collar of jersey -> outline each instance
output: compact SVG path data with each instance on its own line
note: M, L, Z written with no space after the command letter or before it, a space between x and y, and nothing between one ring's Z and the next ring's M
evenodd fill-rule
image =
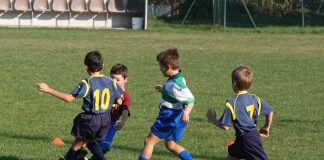
M168 79L176 79L183 76L182 75L182 74L180 69L179 72Z
M236 95L240 95L248 93L247 91L241 91Z
M104 75L102 74L98 75L94 75L90 76L90 78L95 77L104 77Z

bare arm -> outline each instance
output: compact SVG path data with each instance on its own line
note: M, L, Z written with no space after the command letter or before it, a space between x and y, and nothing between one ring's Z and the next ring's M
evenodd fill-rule
M273 116L273 112L272 112L267 116L266 117L264 126L260 129L260 136L265 138L269 137L269 134L272 122Z
M189 115L190 115L192 108L193 110L194 104L195 103L191 103L187 105L182 116L182 121L186 123L188 123L190 119Z
M222 129L226 130L226 131L230 129L230 127L226 126L221 124L217 118L216 111L211 108L208 108L207 113L207 115L206 115L209 122L213 124Z
M75 101L75 97L71 94L68 94L57 91L51 88L45 83L36 83L37 86L39 90L52 95L55 97L56 97L66 102L68 102L68 103L73 101L74 99Z
M122 128L125 124L127 120L129 114L128 110L123 110L122 112L121 121L120 121L116 124L115 128L118 130L122 129Z

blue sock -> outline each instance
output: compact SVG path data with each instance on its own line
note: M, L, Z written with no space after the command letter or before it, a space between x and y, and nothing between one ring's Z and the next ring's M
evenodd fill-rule
M183 150L185 151L180 152L178 156L181 160L193 160L193 159L190 154L187 150Z
M151 160L147 158L146 158L141 155L140 155L138 159L139 160Z

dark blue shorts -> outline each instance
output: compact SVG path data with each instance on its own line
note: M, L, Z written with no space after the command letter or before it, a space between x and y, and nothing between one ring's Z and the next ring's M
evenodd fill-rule
M256 131L252 131L254 132L248 132L236 137L235 143L228 148L229 155L236 158L248 160L268 160L268 158L262 146L262 145L259 133Z
M82 112L75 117L72 128L71 133L75 138L79 138L85 140L96 140L100 141L104 140L104 139L107 134L109 128L110 122L111 121L109 112L107 112L100 114L91 114L84 112Z

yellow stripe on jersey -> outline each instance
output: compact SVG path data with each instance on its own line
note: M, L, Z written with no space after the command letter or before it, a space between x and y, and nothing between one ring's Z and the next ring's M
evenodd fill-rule
M86 91L83 97L86 97L87 93L88 94L90 86L89 85L86 80L82 80L82 81L86 86Z
M115 88L117 89L117 84L116 80L113 79L113 83Z
M259 97L257 97L258 105L258 115L260 115L261 109L262 105L261 107L261 101Z
M227 101L226 105L230 110L231 111L233 120L237 119L236 118L235 110L234 109L232 105L228 102Z
M90 76L90 78L95 77L106 77L102 74L98 75L94 75Z

